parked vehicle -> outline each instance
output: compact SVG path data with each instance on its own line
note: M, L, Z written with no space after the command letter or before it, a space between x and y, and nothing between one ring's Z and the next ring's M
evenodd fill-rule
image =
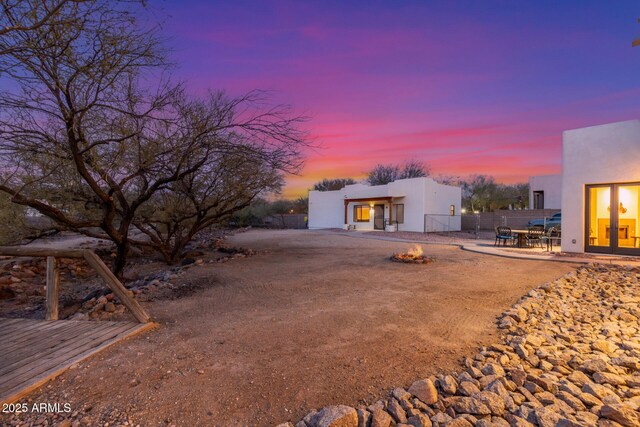
M546 231L547 230L552 227L561 227L561 213L557 213L552 216L545 219L533 219L528 222L528 227L539 226L544 226Z

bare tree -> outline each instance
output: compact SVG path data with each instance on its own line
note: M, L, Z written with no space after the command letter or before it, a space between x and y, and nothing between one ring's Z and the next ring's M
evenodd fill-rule
M307 136L296 128L302 119L292 116L286 107L268 105L265 94L257 91L235 99L216 92L201 100L190 99L180 85L171 85L164 77L168 67L157 31L140 25L128 2L114 3L104 0L65 2L46 25L30 26L29 31L8 31L0 37L0 68L18 89L0 92L0 161L5 167L0 182L0 191L10 195L13 202L36 210L55 221L57 227L112 240L118 249L113 271L121 274L131 244L151 244L140 239L132 239L131 231L133 226L152 240L160 235L152 229L158 217L140 217L143 208L171 194L172 200L181 202L190 197L202 199L193 205L200 210L211 199L206 180L199 175L210 173L215 162L238 153L235 147L242 147L243 153L275 170L294 173L301 166L300 148ZM35 9L35 21L46 19L47 9ZM0 26L7 26L6 16L0 19ZM164 230L172 239L178 235ZM208 223L208 212L202 221ZM172 240L173 247L182 245Z
M419 177L427 177L430 173L430 167L422 162L415 160L410 160L405 162L400 173L400 179L414 178Z
M56 20L57 15L62 8L72 2L78 3L84 0L56 0L52 1L42 0L0 0L0 6L4 16L2 29L0 27L0 37L11 32L26 32L36 30Z
M400 173L400 168L396 165L389 165L377 164L368 172L367 176L367 180L368 184L373 186L378 185L384 185L399 179Z
M312 189L318 191L332 191L339 190L343 188L347 185L352 185L357 183L353 178L333 178L335 179L324 178L324 179L314 184Z
M371 185L384 185L399 179L403 179L421 177L425 177L429 175L430 167L424 163L414 160L408 160L402 165L392 165L376 164L367 175L367 182Z
M195 172L174 183L166 190L157 192L143 208L134 221L134 225L147 239L132 239L135 245L151 247L160 253L169 264L180 259L185 248L197 233L215 224L219 224L247 206L264 192L278 192L283 184L283 175L281 169L273 163L274 153L263 153L263 156L256 156L256 146L226 146L219 152L208 156L207 161Z

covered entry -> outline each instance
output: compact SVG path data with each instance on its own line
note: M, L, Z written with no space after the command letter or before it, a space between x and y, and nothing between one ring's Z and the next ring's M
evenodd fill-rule
M362 222L365 223L372 223L374 230L385 230L386 224L391 224L395 221L393 209L391 209L393 197L372 197L368 198L344 198L344 224L346 228L349 223L350 214L349 213L349 206L352 205L353 219L354 223ZM385 210L388 211L388 222L385 218Z
M606 253L630 255L640 255L640 182L632 183L586 185L586 199L585 244L587 252Z

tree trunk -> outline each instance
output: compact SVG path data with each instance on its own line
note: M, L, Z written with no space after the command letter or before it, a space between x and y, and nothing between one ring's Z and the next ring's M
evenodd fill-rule
M124 238L121 243L116 244L116 256L113 267L113 273L118 279L122 279L123 274L126 264L130 246L128 239Z

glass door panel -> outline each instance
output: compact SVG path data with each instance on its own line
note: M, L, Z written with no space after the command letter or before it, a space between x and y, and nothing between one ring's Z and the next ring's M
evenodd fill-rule
M610 209L612 197L611 186L589 186L587 189L587 235L588 239L587 246L593 251L601 252L606 251L611 251L612 246L611 231L611 227L612 221Z
M615 210L617 230L617 248L619 248L621 253L632 253L636 251L640 254L640 184L621 184L615 186L616 190L616 201L617 205Z

